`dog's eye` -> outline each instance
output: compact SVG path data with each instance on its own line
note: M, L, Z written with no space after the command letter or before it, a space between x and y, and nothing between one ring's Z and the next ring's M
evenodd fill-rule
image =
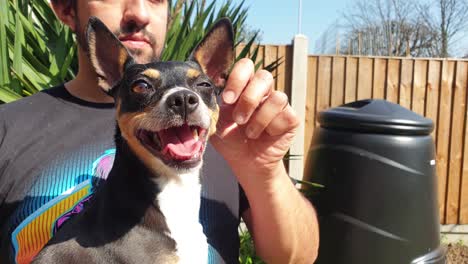
M146 82L147 81L142 80L138 80L132 84L132 91L136 93L146 93L151 90L151 85Z
M197 87L204 88L209 88L213 86L208 82L201 82L197 84Z

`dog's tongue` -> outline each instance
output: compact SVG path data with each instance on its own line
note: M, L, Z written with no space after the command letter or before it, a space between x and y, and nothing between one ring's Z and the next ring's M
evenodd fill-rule
M170 155L173 159L182 160L189 160L193 158L193 157L201 151L202 143L194 138L192 131L188 125L184 125L181 127L176 127L167 129L159 132L159 136L162 144L163 149L162 153L165 155Z

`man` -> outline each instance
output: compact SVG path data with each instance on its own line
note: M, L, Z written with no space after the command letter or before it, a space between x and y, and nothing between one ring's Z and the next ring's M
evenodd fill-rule
M112 163L112 157L114 117L113 99L102 92L98 85L95 73L86 54L84 29L90 16L99 17L119 38L140 64L158 58L162 51L167 29L169 2L165 0L52 0L52 6L58 18L77 34L79 71L75 79L60 86L4 106L0 108L0 224L1 231L0 263L28 263L53 234L70 217L81 210L91 195L96 178L105 178L106 171ZM255 72L253 62L244 58L234 66L222 95L221 111L217 134L210 139L211 144L224 159L215 153L208 154L206 176L203 180L203 193L200 218L211 247L210 260L214 263L237 263L238 246L237 227L239 216L242 216L253 236L257 254L269 263L312 263L316 257L318 246L318 228L314 209L292 185L281 160L289 147L299 121L283 93L272 90L273 75L263 70ZM235 177L220 176L225 160L233 172ZM243 192L238 190L238 182L245 192L248 203L242 202Z

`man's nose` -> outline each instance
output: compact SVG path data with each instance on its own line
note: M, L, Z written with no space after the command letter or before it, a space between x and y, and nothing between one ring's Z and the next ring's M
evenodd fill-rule
M125 8L123 16L123 23L128 25L129 24L135 24L140 28L144 28L150 21L150 15L147 6L146 7L147 1L145 0L128 0L126 5Z

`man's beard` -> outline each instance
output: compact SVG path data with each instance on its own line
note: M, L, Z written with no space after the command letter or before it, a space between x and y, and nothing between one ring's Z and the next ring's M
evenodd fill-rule
M154 61L160 61L160 54L156 54L156 50L154 50L155 45L157 41L154 35L150 33L144 28L140 29L136 24L132 23L131 24L127 24L122 28L117 29L113 33L118 39L122 34L129 35L133 33L140 32L148 39L153 50L152 54L144 55L143 57L143 50L139 49L132 49L127 47L125 48L129 51L133 58L137 59L139 63L148 63ZM85 34L84 30L81 29L81 24L77 17L75 22L76 28L75 33L77 42L79 47L83 50L89 55L89 51Z

